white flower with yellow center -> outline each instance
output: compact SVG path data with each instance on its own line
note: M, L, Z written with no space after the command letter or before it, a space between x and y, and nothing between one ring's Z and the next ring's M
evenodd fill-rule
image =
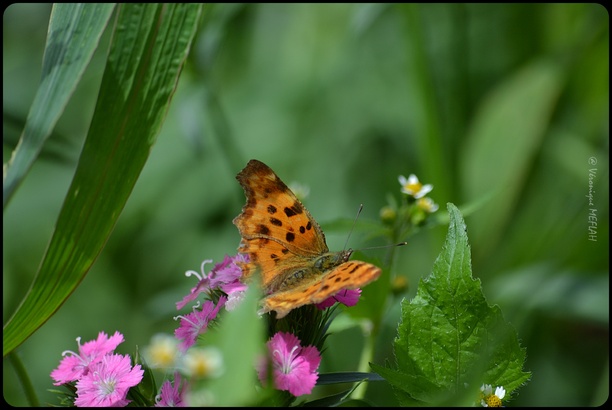
M217 377L223 373L223 359L219 350L213 347L206 347L200 348L192 346L182 358L182 368L184 373L189 376L197 378L206 378Z
M416 203L417 207L428 213L432 213L437 211L439 207L431 198L427 197L422 197L424 198L419 198Z
M431 184L421 184L415 174L410 174L408 179L401 175L397 178L399 182L402 187L401 192L411 196L417 199L424 197L428 193L434 188Z
M502 400L505 396L505 389L501 386L496 387L494 395L493 390L491 385L487 384L482 386L481 387L481 405L484 407L502 407Z
M181 353L178 350L178 340L173 335L160 333L153 336L150 344L142 351L148 366L152 368L174 368Z

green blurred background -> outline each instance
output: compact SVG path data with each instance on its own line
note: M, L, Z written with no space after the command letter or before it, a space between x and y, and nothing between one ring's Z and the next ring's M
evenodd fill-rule
M600 4L436 4L428 5L343 4L261 5L219 4L206 7L201 27L157 143L108 243L84 281L57 313L18 349L43 403L56 403L49 374L65 349L76 349L75 338L93 339L100 330L125 334L124 354L148 343L153 333L174 331L175 304L194 284L183 272L198 269L203 259L221 260L227 254L235 254L240 234L231 222L244 204L244 196L234 176L252 157L268 163L286 183L296 181L311 188L305 203L326 232L330 250L341 249L348 231L331 228L333 220L353 217L360 203L364 203L363 220L375 220L389 193L399 198L398 175L417 174L422 182L435 185L431 196L445 214L448 201L464 210L472 251L474 276L481 278L488 302L499 305L527 350L526 370L533 372L531 381L508 406L589 406L603 403L608 397L609 373L609 17ZM108 31L42 154L3 214L3 318L5 323L26 292L45 251L74 170L96 101L109 40ZM5 10L3 21L3 162L7 161L18 140L40 76L50 5L16 4ZM408 279L407 299L414 296L419 279L428 275L444 240L447 226L441 225L410 237L408 246L399 249L394 270ZM323 371L357 370L362 340L360 328L354 327L330 335L322 366ZM391 346L399 316L399 298L393 300L378 342L375 361L393 360ZM3 395L11 405L27 405L10 364L3 361ZM396 404L387 386L371 383L366 398L378 405ZM348 246L376 245L355 234ZM316 388L315 395L337 391L332 388ZM385 251L367 251L369 255L383 257ZM589 224L589 215L596 215L596 225Z

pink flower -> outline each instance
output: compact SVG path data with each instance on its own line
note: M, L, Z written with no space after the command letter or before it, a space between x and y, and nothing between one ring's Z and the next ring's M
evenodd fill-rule
M328 308L338 302L350 307L356 305L359 299L361 293L361 289L346 289L342 290L333 296L328 298L322 302L315 305L317 308L322 309Z
M208 275L204 271L205 264L213 261L211 260L204 260L201 266L201 275L194 271L185 272L187 276L196 276L199 280L198 284L191 290L190 294L184 297L181 301L176 303L177 309L181 309L188 303L196 299L200 293L209 291L212 289L218 288L229 296L236 292L243 292L247 287L239 281L242 274L242 270L239 263L243 263L248 261L248 255L239 254L232 257L226 256L222 262L215 265Z
M195 307L193 312L185 316L177 316L175 319L181 318L180 325L175 331L176 338L180 340L179 349L184 352L194 345L198 336L206 331L209 323L216 318L218 312L221 306L225 304L227 297L221 296L218 301L216 307L213 301L209 300L205 302L201 310L196 310Z
M55 381L54 385L59 385L77 380L88 373L92 365L100 361L104 355L113 352L116 347L124 341L123 335L117 331L110 338L103 332L99 333L97 340L87 342L82 345L80 343L81 337L76 338L79 348L79 354L72 351L65 351L61 354L65 356L61 361L58 367L52 371L50 375Z
M78 407L122 407L127 405L131 401L126 399L129 389L137 384L142 380L144 372L139 365L131 366L131 360L129 355L107 354L101 358L101 360L92 365L89 372L77 381L76 386L77 397L74 404Z
M184 401L184 395L186 387L185 382L180 390L179 390L181 379L179 372L174 372L174 387L168 379L162 384L159 395L154 399L156 400L155 407L185 407L186 405Z
M284 390L288 391L295 396L310 394L315 385L318 378L317 369L320 363L321 359L319 351L314 346L301 347L299 338L290 333L277 332L267 343L272 362L273 379L275 387L280 390ZM260 364L258 371L258 375L261 382L265 383L267 376L267 372L268 366L266 360Z
M214 274L214 277L211 282L213 287L218 287L229 296L236 292L242 292L246 290L247 286L240 281L242 274L242 267L238 264L248 262L249 258L248 255L238 254L233 257L226 256L223 262L215 266L213 270Z
M201 275L193 270L190 270L185 273L186 276L196 276L199 280L196 286L190 290L190 294L186 295L181 301L176 303L177 310L181 309L188 303L196 299L199 294L210 289L210 276L205 273L204 267L207 263L211 263L213 260L204 260L201 265Z

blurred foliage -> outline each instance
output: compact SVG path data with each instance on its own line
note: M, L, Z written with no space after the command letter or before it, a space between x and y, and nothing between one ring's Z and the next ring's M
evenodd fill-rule
M73 296L18 350L42 403L56 403L49 374L78 335L89 341L100 331L122 331L127 341L117 350L132 354L134 345L144 346L154 333L174 331L175 303L194 285L182 275L209 257L217 262L236 251L240 236L231 221L239 213L245 198L234 176L252 157L266 162L286 183L296 181L311 188L305 204L323 227L331 250L342 249L348 232L333 221L353 216L363 202L362 220L375 220L389 193L399 196L398 175L416 174L422 182L435 185L430 197L443 206L448 201L472 210L465 215L471 244L474 276L480 277L489 302L500 306L506 320L513 324L527 352L526 370L532 373L531 381L509 406L585 406L602 404L608 397L609 373L609 20L607 11L598 4L217 4L206 7L200 32L183 73L160 136L107 245ZM27 290L43 256L74 171L96 100L109 41L108 30L39 158L5 210L3 220L3 318L5 323ZM39 80L50 5L14 4L3 15L3 160L5 164L18 139ZM396 249L394 269L408 280L407 292L390 300L377 343L375 363L390 359L402 300L414 297L418 280L428 275L444 241L445 225L411 236L408 246ZM353 325L329 336L321 371L357 371L362 344L362 329ZM25 405L12 365L4 360L3 395L11 405ZM364 399L377 405L397 405L390 387L384 382L370 382ZM314 397L345 391L346 386L317 386ZM349 241L353 249L373 245L356 232ZM385 251L369 250L371 256L383 255Z

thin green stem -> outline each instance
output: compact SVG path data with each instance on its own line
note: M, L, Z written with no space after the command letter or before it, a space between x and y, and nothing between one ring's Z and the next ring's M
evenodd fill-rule
M13 351L7 355L10 361L10 362L15 370L17 377L21 384L24 390L25 396L28 401L29 405L33 407L40 407L40 403L34 389L30 379L23 363L15 351Z
M362 352L358 369L359 372L367 373L371 371L369 364L373 360L374 354L375 341L377 337L379 327L377 322L376 323L365 339L365 344ZM361 400L365 397L365 393L367 389L368 383L361 383L353 392L351 396L355 400Z
M361 356L358 371L365 373L370 372L370 368L369 363L373 361L374 357L376 341L379 332L382 319L382 313L373 323L372 328L365 337L365 344ZM354 390L351 396L356 400L360 400L364 398L368 383L362 383ZM391 246L386 256L386 263L389 267L391 272L394 259L396 246ZM399 234L402 230L403 222L401 227L396 226L392 231L392 244L398 243L399 239ZM390 275L388 280L393 281L393 277ZM385 312L384 308L381 312Z

